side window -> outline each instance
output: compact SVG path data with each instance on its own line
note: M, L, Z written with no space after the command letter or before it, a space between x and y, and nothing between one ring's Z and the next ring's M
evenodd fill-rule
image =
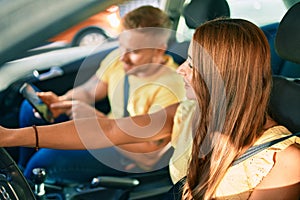
M259 26L263 26L269 24L277 22L280 22L287 10L282 0L227 0L228 3L230 8L231 16L233 18L241 18L246 19L254 23Z
M285 13L286 13L287 9L285 5L282 0L227 0L230 10L230 14L231 18L241 18L249 20L255 24L260 27L277 22L280 22ZM187 27L183 16L181 16L179 20L176 36L177 40L180 42L188 40L193 36L194 30ZM185 4L189 4L190 0L185 0Z

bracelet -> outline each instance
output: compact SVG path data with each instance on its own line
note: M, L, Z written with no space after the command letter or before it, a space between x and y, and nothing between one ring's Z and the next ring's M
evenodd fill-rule
M39 144L38 131L36 125L33 125L32 128L34 129L36 142L35 145L35 150L38 151L39 149Z

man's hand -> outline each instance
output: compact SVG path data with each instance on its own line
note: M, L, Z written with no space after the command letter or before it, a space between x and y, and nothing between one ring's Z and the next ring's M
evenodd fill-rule
M97 110L92 106L83 102L74 100L72 101L60 101L56 103L50 104L51 110L65 111L63 112L68 115L70 119L88 118L97 117L106 117L106 115L101 112Z
M62 101L55 93L51 92L37 92L37 96L46 104L51 111L53 115L54 118L56 118L60 115L66 112L67 110L52 109L51 106L51 104L56 103Z

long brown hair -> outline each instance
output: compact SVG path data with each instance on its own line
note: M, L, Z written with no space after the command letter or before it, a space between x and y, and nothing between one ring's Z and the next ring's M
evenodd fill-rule
M196 94L199 107L199 111L195 128L192 154L187 174L187 181L184 187L183 199L212 199L220 182L233 161L255 142L263 134L263 127L266 121L267 115L266 111L269 100L270 91L272 82L270 64L270 52L268 42L262 31L255 25L248 21L240 19L218 19L208 22L197 28L194 34L192 44L192 63L194 67L193 76L193 87Z

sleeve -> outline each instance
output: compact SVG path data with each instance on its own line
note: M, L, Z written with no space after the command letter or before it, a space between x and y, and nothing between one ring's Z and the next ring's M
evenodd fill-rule
M109 78L109 77L111 73L114 69L113 68L119 60L120 56L120 52L119 49L115 49L117 50L114 50L105 57L102 61L97 71L96 72L96 77L100 80L106 83L108 82Z
M152 113L157 111L172 104L182 101L185 96L185 93L182 87L177 87L171 88L159 86L156 86L160 88L156 91L158 91L155 97L155 103L152 103L152 104L149 109L149 113Z
M173 183L175 183L185 176L188 168L189 159L191 154L192 148L193 139L192 134L192 124L193 118L195 111L196 106L196 102L188 100L183 101L177 109L174 119L174 124L172 134L171 143L174 148L174 151L169 163L170 175Z
M156 94L154 96L153 102L149 110L149 112L153 112L158 110L159 109L163 108L175 103L182 101L187 98L186 97L186 93L184 85L184 81L180 75L178 75L176 71L172 69L164 68L164 73L160 77L154 84L153 82L154 91L158 91L152 93ZM158 106L154 106L157 104L161 107L157 109Z

